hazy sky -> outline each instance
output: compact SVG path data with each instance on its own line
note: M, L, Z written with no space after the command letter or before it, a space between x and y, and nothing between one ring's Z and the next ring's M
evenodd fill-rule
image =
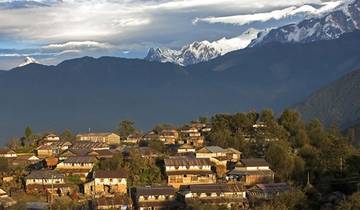
M127 57L144 57L149 47L167 47L178 48L187 43L204 40L212 41L225 37L230 38L238 35L250 28L256 28L260 29L282 25L301 20L304 16L320 14L338 5L341 1L301 0L39 0L35 1L17 0L0 0L0 69L9 69L21 63L25 56L31 56L45 64L56 64L65 59L88 55L97 57L104 55Z

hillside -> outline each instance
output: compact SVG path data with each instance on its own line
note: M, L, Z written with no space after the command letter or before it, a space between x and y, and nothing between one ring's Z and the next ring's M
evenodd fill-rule
M213 113L245 111L269 107L279 111L302 100L313 91L346 74L351 70L360 68L360 32L354 32L336 40L315 42L310 44L289 44L271 43L261 47L246 49L230 53L209 62L185 67L167 63L150 62L138 59L127 59L111 57L93 58L87 57L65 61L57 66L46 66L39 64L31 64L0 74L0 120L0 140L15 135L21 135L25 126L31 125L35 131L70 128L76 131L86 131L90 128L95 131L108 130L115 127L120 120L129 119L136 121L138 127L148 129L157 123L165 122L172 123L182 123L202 115L209 115Z
M304 119L308 120L314 117L320 118L322 120L328 125L335 124L339 125L344 128L355 125L356 126L360 121L360 70L357 70L326 86L317 91L313 94L301 104L295 107L302 113Z

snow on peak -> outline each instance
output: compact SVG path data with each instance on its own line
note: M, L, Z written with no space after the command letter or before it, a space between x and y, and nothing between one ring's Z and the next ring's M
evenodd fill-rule
M177 50L166 48L151 48L148 53L145 59L151 61L164 62L162 63L168 62L177 64L183 66L185 66L207 61L208 61L217 57L233 51L245 48L251 43L251 40L255 39L260 31L256 29L251 28L238 37L230 38L223 38L216 41L210 42L206 40L198 42L194 42L188 45L183 46L181 49Z
M35 59L32 57L25 57L24 61L25 62L17 66L20 67L22 67L32 63L36 63L39 64L39 62Z
M273 29L267 34L252 41L250 47L263 45L270 42L293 43L291 42L305 43L323 40L329 40L339 38L342 34L360 29L360 0L350 0L342 3L336 2L328 2L317 15L314 15L298 23L288 25Z

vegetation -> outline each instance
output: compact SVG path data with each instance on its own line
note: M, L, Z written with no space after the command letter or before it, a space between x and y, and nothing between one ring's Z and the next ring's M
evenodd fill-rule
M130 186L135 185L149 185L159 183L161 183L161 171L154 160L142 158L140 153L138 149L132 148L127 152L128 156L123 156L121 153L117 154L111 159L102 160L98 162L97 167L103 170L116 170L120 169L124 170L128 172L128 183Z
M282 181L291 183L299 190L290 194L281 196L272 203L258 209L315 209L319 208L321 201L319 194L326 195L335 191L340 191L346 193L351 193L357 190L349 177L358 180L360 179L360 150L352 144L351 136L343 134L336 125L326 129L318 119L305 123L301 118L300 114L291 110L285 110L277 119L271 110L264 110L259 113L252 112L246 113L239 113L232 115L218 114L209 119L213 129L207 137L208 144L224 147L233 147L243 152L243 157L259 157L264 158L270 163L271 167L276 173L275 181ZM341 206L353 205L356 206L356 193ZM312 187L312 193L306 191L308 177Z

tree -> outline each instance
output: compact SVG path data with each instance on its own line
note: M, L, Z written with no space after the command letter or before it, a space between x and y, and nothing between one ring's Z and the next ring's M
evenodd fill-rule
M340 203L339 207L337 208L340 210L356 210L360 209L360 192L357 192L352 195L346 200Z
M6 158L2 158L1 156L0 161L0 172L7 172L9 170L9 166L8 161Z
M296 190L289 192L280 194L280 195L273 200L270 204L267 204L263 206L255 208L255 210L302 210L307 209L307 200L306 196L302 191L298 190Z
M132 134L136 133L137 129L134 127L135 123L133 121L125 120L121 122L120 122L117 132L121 137L125 138L129 136L131 134Z
M320 120L316 119L314 119L306 126L307 132L309 139L310 144L316 147L316 148L320 148L329 144L329 140L326 132Z
M266 152L265 156L267 160L271 165L280 178L280 179L285 180L288 178L294 167L293 158L290 153L289 148L285 143L276 142L272 142L269 146Z
M31 127L29 126L27 126L24 133L25 136L24 137L28 140L29 140L33 133Z
M66 129L60 134L60 139L65 141L69 141L71 142L75 141L75 137L76 139L75 135L70 131L72 130Z
M14 138L13 138L8 141L7 146L11 149L16 151L17 149L21 147L21 143L20 139Z

